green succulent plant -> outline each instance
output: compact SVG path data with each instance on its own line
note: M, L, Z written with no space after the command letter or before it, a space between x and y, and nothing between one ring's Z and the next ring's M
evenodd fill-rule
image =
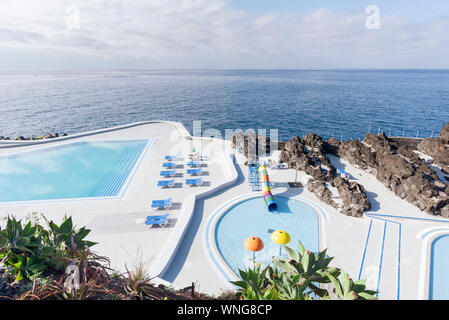
M334 288L333 290L339 299L344 300L376 300L376 291L368 290L366 288L366 284L365 280L361 280L353 281L345 271L342 271L341 274L342 281L330 274L327 275L332 283Z
M72 248L73 243L77 249L87 245L89 248L97 243L89 241L84 240L90 232L90 230L83 227L77 230L73 226L72 217L65 217L63 221L60 226L57 225L52 221L47 222L51 231L49 234L52 244L57 247L63 245L67 248L73 249Z
M15 277L15 281L19 281L24 278L33 279L49 268L61 269L67 265L67 261L74 255L77 248L86 247L90 247L96 243L84 240L91 230L84 228L74 229L71 217L65 217L60 227L51 221L47 221L48 227L43 226L36 222L32 223L31 221L25 224L13 217L8 217L5 228L0 230L0 260L6 267L10 267Z
M333 258L327 256L327 249L316 254L306 249L300 241L297 252L288 246L284 246L288 255L288 259L280 258L273 258L272 264L263 269L259 266L253 270L252 268L245 271L239 270L241 280L233 282L231 282L239 288L238 294L244 299L253 300L298 300L331 299L330 290L339 299L345 300L362 299L377 299L375 295L376 291L366 290L365 280L352 281L346 272L334 267L328 267Z

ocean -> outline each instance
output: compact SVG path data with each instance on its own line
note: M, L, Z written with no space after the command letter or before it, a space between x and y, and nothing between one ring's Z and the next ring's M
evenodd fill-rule
M294 136L314 132L326 138L334 137L345 140L363 137L369 131L373 133L383 131L392 136L428 137L437 135L444 124L449 121L449 70L354 70L282 71L270 70L250 71L231 70L227 71L108 71L74 72L0 72L0 135L10 137L40 135L54 132L71 134L141 121L160 119L182 122L192 133L192 121L201 120L203 130L212 128L220 130L223 134L225 129L278 129L280 140L287 140Z

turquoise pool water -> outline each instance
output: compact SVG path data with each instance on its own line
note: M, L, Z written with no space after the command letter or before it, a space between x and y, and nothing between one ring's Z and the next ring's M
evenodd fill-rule
M19 201L106 197L111 197L119 195L133 169L142 153L151 140L143 139L137 140L94 142L77 142L60 146L46 148L30 152L26 152L0 157L0 202L15 202Z
M431 246L431 259L430 274L429 295L429 299L434 300L449 300L449 278L448 274L449 266L449 235L444 235L439 237L434 240Z
M299 240L303 243L307 249L315 252L319 252L319 217L315 210L307 204L298 200L282 196L275 196L275 200L278 205L278 212L274 213L268 212L266 205L262 197L248 199L236 204L226 211L217 223L215 231L215 239L218 250L225 261L234 273L238 275L238 269L243 269L253 266L252 257L252 253L247 251L243 246L245 239L252 236L256 236L264 240L265 248L256 254L256 262L265 265L270 264L272 256L279 256L279 245L271 241L271 233L276 230L283 230L288 232L291 237L290 247L297 249Z

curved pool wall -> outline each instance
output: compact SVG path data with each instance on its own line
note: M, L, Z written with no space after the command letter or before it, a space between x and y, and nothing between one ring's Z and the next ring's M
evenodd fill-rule
M251 195L235 200L226 207L221 209L221 213L214 224L209 223L209 232L213 232L213 241L218 261L213 261L227 280L235 279L239 269L244 269L253 265L251 252L246 251L243 247L244 240L251 236L257 236L265 242L265 248L260 252L256 253L256 262L265 265L271 262L272 256L279 256L280 245L273 243L270 238L273 231L278 230L286 230L291 236L291 242L287 245L297 250L299 240L303 243L307 249L317 253L320 249L320 220L322 213L318 214L317 209L312 205L301 199L285 194L274 196L279 207L276 213L269 212L263 197ZM285 249L281 254L285 257ZM211 250L206 246L211 255Z
M449 234L445 234L437 237L431 242L430 257L429 284L429 300L449 300L449 278L448 274L449 268Z
M6 155L0 157L0 204L17 203L28 201L56 201L76 199L115 198L123 194L142 159L153 142L153 139L124 139L122 140L87 141L74 142Z

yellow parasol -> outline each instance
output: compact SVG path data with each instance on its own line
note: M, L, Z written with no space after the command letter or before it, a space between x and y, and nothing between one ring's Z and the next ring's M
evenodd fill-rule
M272 232L271 239L272 241L280 245L279 255L281 255L282 251L282 245L288 244L291 240L291 238L289 234L285 231L279 230Z

